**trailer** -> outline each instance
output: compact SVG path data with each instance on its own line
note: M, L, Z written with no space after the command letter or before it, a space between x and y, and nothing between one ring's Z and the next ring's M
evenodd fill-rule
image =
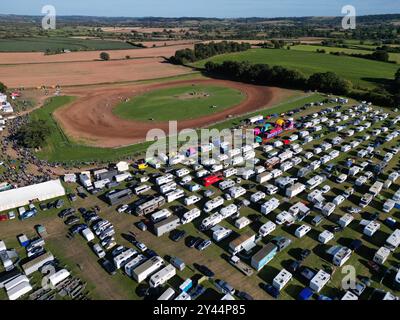
M300 194L306 190L306 186L304 184L300 183L295 183L295 184L286 189L286 191L285 193L287 197L292 198Z
M188 211L184 214L183 215L181 219L181 223L183 224L187 224L191 222L195 219L201 216L201 210L197 208L191 209L193 210Z
M235 182L233 180L229 179L224 181L223 181L218 184L218 186L221 190L222 191L223 191L230 188L235 186Z
M215 225L215 226L211 228L212 234L214 241L219 242L231 235L233 231L219 225Z
M132 271L141 264L147 260L147 259L143 254L139 254L134 258L126 263L124 266L124 268L125 274L129 276L130 277L132 277Z
M134 190L134 191L136 195L140 195L147 192L151 190L151 186L147 185L143 185L136 187Z
M169 288L156 300L165 301L172 300L174 296L176 293L173 288Z
M251 221L246 217L243 217L239 218L239 219L235 221L235 227L239 229L240 230L248 226L249 224L250 226Z
M230 258L229 262L234 266L240 271L247 276L252 276L254 272L253 269L243 262L242 262L240 258L234 255Z
M177 185L174 181L167 183L160 186L159 190L162 195L166 194L177 189Z
M322 270L319 270L317 273L310 281L309 287L314 291L318 293L319 292L320 292L325 285L330 281L331 276L326 272Z
M60 283L66 279L71 275L69 271L65 269L62 269L53 274L51 275L50 275L48 279L52 288L54 288Z
M261 184L262 184L271 180L272 178L273 180L273 176L271 172L264 172L262 173L258 175L257 174L256 181Z
M379 181L376 181L371 187L369 190L369 193L373 195L374 197L378 195L380 193L383 188L383 183Z
M115 256L113 259L114 264L117 269L119 269L122 267L137 254L137 251L131 248L130 248Z
M54 256L49 252L41 255L32 259L21 266L24 272L27 276L39 270L46 263L54 261Z
M173 214L167 209L163 209L161 210L156 212L151 215L151 219L153 223L157 223L171 216Z
M280 291L291 281L293 276L292 275L290 272L283 268L273 280L272 285L277 289Z
M156 272L158 270L165 264L164 260L160 257L158 256L154 256L140 265L134 269L132 271L132 277L139 283L143 282L146 279L152 274Z
M238 187L232 187L228 189L228 192L232 198L236 199L246 194L247 190L240 186L236 186Z
M174 176L171 174L169 173L163 176L159 177L158 176L155 180L155 182L158 186L162 186L160 185L171 182L174 180Z
M201 199L201 197L194 195L191 196L184 199L184 202L186 206L192 205L200 201Z
M220 212L220 213L223 218L224 219L228 218L238 213L238 207L234 204L232 204L228 206L221 209Z
M165 267L153 275L151 277L149 283L150 283L150 287L155 288L166 283L169 280L176 275L176 268L170 264Z
M374 221L370 221L365 227L363 231L364 234L370 237L372 237L375 233L375 232L379 230L381 225L378 222Z
M395 251L400 245L400 229L396 229L386 240L385 246L389 248L391 251Z
M378 264L383 265L385 265L384 264L388 258L390 256L391 252L388 248L384 247L380 247L376 252L373 258L373 261Z
M158 196L153 199L142 204L137 207L136 206L135 213L139 216L143 216L151 213L155 211L159 208L163 206L166 202L165 198L161 196Z
M224 199L220 196L217 197L205 203L204 207L204 211L207 213L208 213L223 205L224 203Z
M224 219L222 215L218 213L215 213L211 215L203 220L200 226L200 230L205 231L209 230L210 229L220 223Z
M229 168L224 171L223 172L224 177L227 178L228 178L232 176L237 174L237 169L235 168Z
M279 207L280 203L278 199L276 198L271 198L271 199L264 203L261 207L261 213L264 213L262 214L267 215Z
M180 189L177 189L177 190L170 192L166 194L167 202L170 203L179 199L185 196L185 194L184 190Z

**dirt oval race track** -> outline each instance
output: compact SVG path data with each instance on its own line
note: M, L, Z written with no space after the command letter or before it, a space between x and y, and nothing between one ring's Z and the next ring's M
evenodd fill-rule
M241 91L246 95L246 99L240 104L221 112L195 119L178 121L178 130L189 128L201 128L226 119L229 115L236 116L276 104L290 94L289 90L246 84L223 80L203 79L205 80L184 80L166 83L150 84L140 84L117 88L88 89L84 91L80 89L69 89L67 93L79 97L76 101L70 105L57 110L54 115L66 134L77 142L99 147L121 147L145 141L147 132L154 128L162 129L168 134L169 126L168 122L147 122L122 119L113 114L112 110L119 103L128 98L154 90L183 85L200 84L210 84L227 86Z

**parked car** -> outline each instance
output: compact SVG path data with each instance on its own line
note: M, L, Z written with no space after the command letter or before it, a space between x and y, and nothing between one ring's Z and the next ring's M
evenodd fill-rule
M182 230L177 230L174 232L172 232L171 239L172 240L176 242L180 241L182 239L186 236L186 232Z
M74 216L70 216L65 222L66 225L69 226L70 226L79 222L81 220L78 217Z
M105 271L111 275L115 275L117 270L117 269L113 263L112 263L107 259L103 259L101 262L102 267L106 270Z
M147 230L147 226L142 220L140 223L139 221L136 225L138 229L142 231L146 231Z
M303 249L300 253L300 259L298 260L303 261L311 254L311 250L307 249Z
M239 291L238 293L237 291L237 295L240 299L245 300L254 300L254 298L249 294L243 291Z
M236 290L229 284L226 282L222 280L216 280L215 283L216 287L223 293L225 294L229 294L234 295Z
M196 248L197 249L200 251L202 251L209 247L212 243L211 240L205 240L201 242Z
M200 272L204 274L206 276L211 278L215 276L214 272L211 271L207 266L203 265L194 264L195 268Z
M92 248L96 255L100 258L104 258L106 254L104 250L103 250L99 244L95 244Z
M280 295L280 291L276 288L273 286L269 284L266 283L261 285L264 290L273 297L273 298L278 299Z

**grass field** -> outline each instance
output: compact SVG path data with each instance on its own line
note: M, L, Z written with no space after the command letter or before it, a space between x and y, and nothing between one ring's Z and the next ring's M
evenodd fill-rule
M48 49L52 51L56 50L67 49L75 51L107 50L122 49L131 49L135 47L127 43L119 41L101 40L91 40L71 38L47 37L32 37L30 38L22 38L0 39L0 52L43 52Z
M112 111L118 116L124 119L146 120L153 119L156 121L182 120L197 118L219 112L233 106L241 103L245 97L240 91L222 86L198 85L192 86L183 86L157 90L135 97L129 101L120 104Z
M52 129L52 133L48 140L47 146L37 153L38 157L51 162L70 163L70 164L95 161L99 162L114 161L127 158L137 154L145 152L147 148L152 142L142 143L126 147L114 149L108 148L99 148L86 146L78 143L68 138L51 115L56 109L67 105L73 101L75 97L65 96L53 98L44 106L31 114L32 119L41 119L47 121L50 125ZM274 107L266 109L269 113L282 112L293 108L297 106L301 106L318 98L321 95L316 95L305 97L299 94L294 100L292 96L286 103L284 102ZM250 116L247 115L242 117L225 121L213 126L213 128L230 128L233 124L238 123L241 119ZM254 113L261 113L259 111Z
M324 49L327 53L328 54L331 52L343 52L347 54L370 54L373 52L370 50L364 50L360 48L357 47L359 46L354 46L354 48L347 48L333 47L314 45L297 45L291 47L291 50L301 51L314 52L319 49L319 50ZM390 60L392 61L396 61L396 63L400 63L400 54L398 53L389 53Z
M371 88L388 79L393 79L398 67L396 64L392 64L364 59L344 56L336 56L311 52L293 50L277 49L252 49L245 52L221 55L205 60L200 61L194 64L197 67L203 67L207 61L222 62L227 60L238 61L248 61L252 63L263 63L271 65L280 65L289 68L299 70L308 76L314 73L331 71L349 80L355 85L365 88Z

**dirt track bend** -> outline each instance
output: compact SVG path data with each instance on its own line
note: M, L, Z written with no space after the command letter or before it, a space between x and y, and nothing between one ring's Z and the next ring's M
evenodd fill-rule
M181 85L200 84L210 84L227 86L241 91L247 96L243 102L233 107L217 113L195 119L178 121L178 130L189 128L200 128L225 119L230 115L235 116L257 110L263 107L275 104L281 100L282 96L288 94L285 90L223 80L206 79L202 80L184 80L165 83L151 84L138 84L120 88L83 90L70 88L65 93L80 97L74 103L58 110L53 114L65 132L76 141L84 141L88 144L100 147L120 147L144 141L149 130L155 128L163 129L168 134L168 122L147 122L122 119L113 114L112 110L120 102L132 97L152 90Z

